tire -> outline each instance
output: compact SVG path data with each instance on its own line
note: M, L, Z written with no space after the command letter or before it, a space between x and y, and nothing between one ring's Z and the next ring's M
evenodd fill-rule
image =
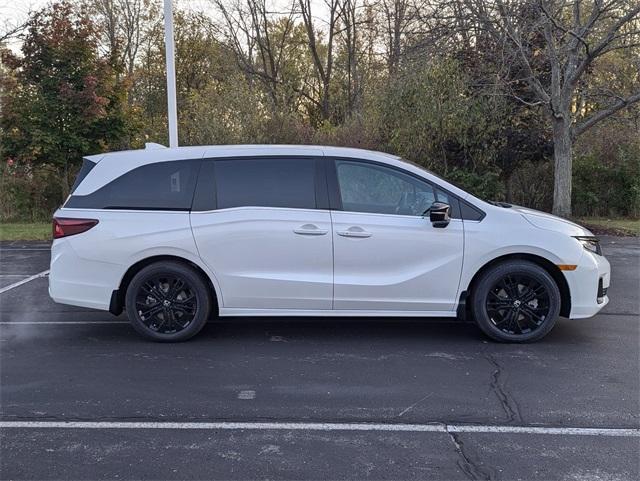
M560 313L561 297L559 289L554 279L546 270L534 263L522 260L514 260L504 262L491 267L480 276L474 286L471 296L471 308L472 314L481 330L489 337L499 342L522 343L537 341L542 338L552 330Z
M212 298L207 284L200 274L188 265L173 261L152 263L139 271L130 282L126 292L125 304L129 321L137 332L148 339L159 342L175 342L184 341L196 335L205 325L212 307Z

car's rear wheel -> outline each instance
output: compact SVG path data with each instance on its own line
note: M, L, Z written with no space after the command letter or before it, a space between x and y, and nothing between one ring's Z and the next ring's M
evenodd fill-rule
M211 297L206 283L199 273L187 265L177 262L158 262L145 267L134 276L126 291L126 309L130 322L136 331L149 339L162 342L174 342L187 340L199 332L204 326L209 316L212 304Z
M504 342L532 342L540 339L550 332L559 316L561 301L560 291L554 279L545 269L529 261L514 260L504 262L493 266L483 273L474 285L472 296L472 313L477 323L484 333L493 339Z

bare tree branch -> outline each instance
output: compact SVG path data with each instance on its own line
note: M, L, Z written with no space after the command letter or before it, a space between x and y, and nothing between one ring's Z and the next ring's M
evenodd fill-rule
M635 103L640 101L640 92L637 93L626 98L621 98L615 103L606 109L600 110L572 128L572 137L576 138L601 121L611 116L617 112Z

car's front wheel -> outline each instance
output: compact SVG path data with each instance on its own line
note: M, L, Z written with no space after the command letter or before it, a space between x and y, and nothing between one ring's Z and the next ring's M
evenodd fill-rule
M550 332L559 316L561 301L560 291L554 279L546 270L534 263L522 260L505 261L493 266L483 273L474 285L471 301L472 314L482 331L494 340L505 342L532 342L540 339Z
M144 336L155 341L166 342L174 342L187 340L199 332L204 326L208 318L212 303L210 294L206 283L199 273L189 266L178 262L167 261L155 263L144 267L133 277L126 291L126 311L133 328Z

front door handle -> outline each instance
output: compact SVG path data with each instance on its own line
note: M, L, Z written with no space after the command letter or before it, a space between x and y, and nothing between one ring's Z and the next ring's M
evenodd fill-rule
M364 238L371 237L371 233L363 230L361 227L354 226L344 231L337 231L337 234L344 237L359 238Z
M305 224L293 230L295 234L304 235L323 235L327 234L328 230L319 229L316 225L312 224Z

